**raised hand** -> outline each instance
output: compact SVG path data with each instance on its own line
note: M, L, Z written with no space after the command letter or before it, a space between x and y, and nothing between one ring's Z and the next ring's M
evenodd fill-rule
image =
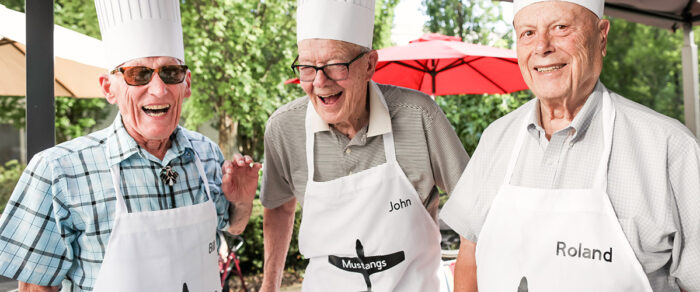
M222 177L222 189L228 201L235 205L244 204L252 204L258 184L259 172L262 165L253 161L251 157L247 155L244 156L236 153L231 161L225 161L222 167L223 176Z
M232 161L225 161L222 167L223 176L222 177L222 190L225 196L230 203L229 215L229 232L233 234L240 234L244 231L252 211L252 205L255 195L258 183L258 173L262 166L260 163L255 163L250 156L243 156L240 154L234 154Z

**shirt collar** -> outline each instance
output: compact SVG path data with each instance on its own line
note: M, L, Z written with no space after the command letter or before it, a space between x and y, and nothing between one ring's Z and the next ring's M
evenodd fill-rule
M575 130L572 139L573 142L585 133L594 117L600 107L602 97L605 90L607 90L603 84L599 81L598 81L592 92L587 99L580 111L576 115L570 124L566 129L571 128ZM531 110L530 119L527 128L533 135L539 135L539 132L545 132L540 123L540 102L538 98Z
M110 166L117 164L137 153L145 152L128 133L125 128L122 121L121 114L119 113L110 127L112 130L109 134L105 142L109 152L107 159ZM183 155L188 151L194 151L191 141L186 136L180 126L177 126L170 138L172 143L163 160L165 164L174 158Z
M383 94L375 82L371 81L369 83L369 91L370 95L369 100L369 123L367 133L367 137L378 136L392 131L390 114L389 113L385 98ZM322 120L315 110L310 112L311 126L313 132L330 131L330 127L329 124Z

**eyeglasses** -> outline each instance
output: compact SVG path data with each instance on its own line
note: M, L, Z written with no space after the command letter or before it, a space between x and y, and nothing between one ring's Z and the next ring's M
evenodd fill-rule
M314 80L317 72L319 70L323 71L327 78L334 81L339 81L347 79L349 74L349 67L352 63L360 58L368 52L363 52L348 62L346 63L339 63L327 64L323 66L318 66L294 64L298 61L298 55L297 57L291 66L300 81L306 82L310 82Z
M167 65L155 69L143 66L129 66L116 68L109 73L114 74L118 72L122 73L125 81L128 85L135 86L147 85L152 79L154 71L165 84L176 84L181 83L185 79L188 68L186 65Z

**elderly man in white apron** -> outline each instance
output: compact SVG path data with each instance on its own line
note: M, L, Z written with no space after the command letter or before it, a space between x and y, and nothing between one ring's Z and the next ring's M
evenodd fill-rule
M257 184L259 164L252 164L252 158L235 155L233 161L225 161L217 145L204 136L178 126L183 102L190 94L191 74L184 62L184 52L178 0L151 0L141 1L95 0L107 64L113 70L99 79L107 101L119 106L119 114L112 125L107 128L53 147L35 156L20 180L0 221L0 262L2 274L20 281L20 291L55 291L61 283L64 291L221 291L217 261L215 232L229 224L230 232L241 233L248 220Z
M307 95L280 108L269 119L265 137L265 164L261 200L266 209L264 223L265 249L265 276L262 291L275 291L279 288L285 255L289 245L296 202L301 202L303 212L299 235L299 251L310 261L304 275L302 291L435 291L439 289L438 271L440 260L440 234L436 223L438 186L449 193L466 164L468 157L446 118L434 101L424 94L399 87L377 84L371 81L377 61L377 52L370 49L372 45L375 1L369 0L349 1L327 0L301 0L297 11L298 59L293 66Z
M599 80L608 40L609 22L602 18L604 5L603 0L514 0L514 25L517 38L517 55L522 74L536 98L492 124L484 133L470 163L439 216L463 237L454 276L457 291L497 291L700 291L700 215L700 148L695 137L677 121L661 115L608 90Z

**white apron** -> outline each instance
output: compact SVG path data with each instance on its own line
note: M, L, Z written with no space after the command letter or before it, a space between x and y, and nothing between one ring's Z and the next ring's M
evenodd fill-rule
M306 118L306 150L308 169L308 177L303 208L303 214L299 235L299 250L310 262L306 270L302 288L303 292L318 291L377 291L381 292L400 291L439 291L438 273L440 261L440 235L436 223L424 207L419 196L397 162L395 152L393 136L391 132L384 134L383 139L386 163L357 173L326 182L313 182L314 172L314 135L309 123L310 111L315 110L309 102Z
M213 292L221 290L221 283L218 277L217 255L215 239L217 223L216 211L211 197L207 178L199 158L195 152L195 163L209 200L199 204L172 209L134 213L128 213L120 189L120 166L116 164L110 169L116 195L115 219L106 251L94 288L96 292L111 291L172 291Z
M476 249L477 277L479 292L498 291L652 291L649 282L624 234L607 194L607 172L612 142L615 111L609 93L605 91L603 97L603 118L604 148L592 189L542 189L514 186L509 184L520 150L525 138L527 122L523 125L515 144L504 180L485 221Z

